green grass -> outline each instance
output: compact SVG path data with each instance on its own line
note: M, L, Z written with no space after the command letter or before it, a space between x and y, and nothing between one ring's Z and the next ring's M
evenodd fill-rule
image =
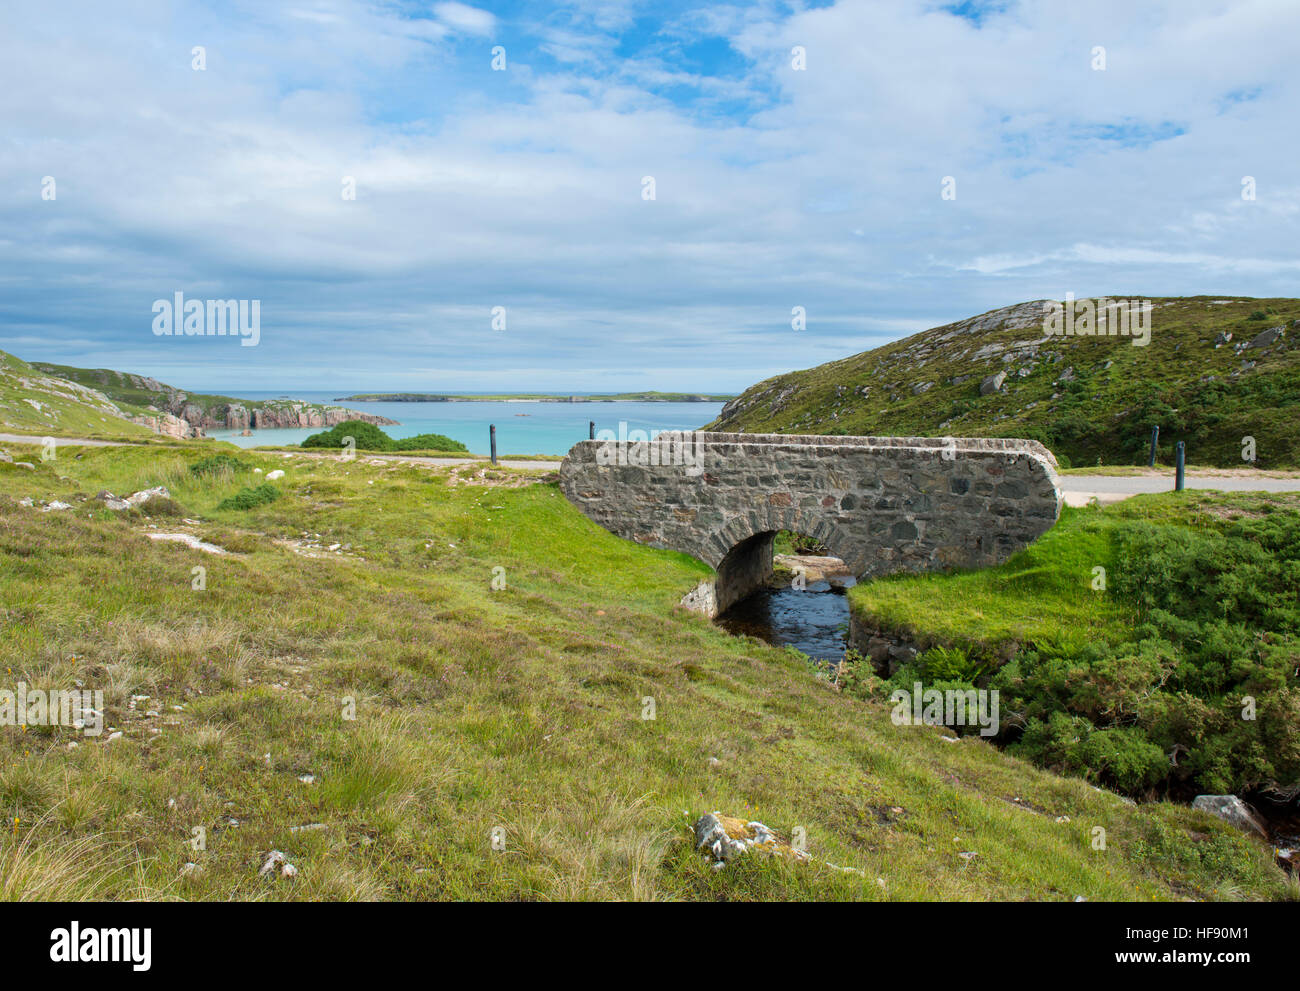
M367 899L1071 899L1294 898L1268 853L1217 820L1171 803L1132 807L1111 793L1033 768L976 739L950 745L931 727L894 727L888 708L834 691L798 654L731 637L675 603L710 571L690 558L621 541L588 521L536 473L407 465L242 452L252 467L284 469L276 502L243 511L217 508L249 481L246 473L192 474L202 450L65 449L32 471L0 465L0 663L6 682L102 688L117 740L87 739L65 728L0 728L0 892L6 898ZM807 831L812 864L757 859L715 873L691 848L687 824L713 809ZM162 484L190 520L121 518L89 498L103 487L122 493ZM147 539L148 529L188 531L237 553L219 556ZM282 849L299 870L297 880L258 878L268 850ZM67 512L40 512L40 499L72 502ZM187 846L195 826L206 830L206 851ZM1093 827L1106 828L1107 850L1091 848ZM643 696L655 698L657 719L642 720ZM192 588L197 566L206 568L206 591ZM491 849L495 828L504 830L505 850Z
M1123 789L1136 797L1288 791L1300 775L1300 686L1295 675L1300 646L1296 561L1300 558L1300 496L1293 494L1186 492L1137 497L1105 508L1066 509L1054 530L998 567L975 572L896 577L858 586L849 592L860 643L870 630L903 635L930 649L882 682L863 676L861 691L877 696L915 680L975 682L1000 692L1003 710L999 741L1019 755Z
M1055 337L1045 340L1041 324L1019 329L965 329L969 320L929 330L869 351L805 370L787 373L752 386L706 429L754 432L1017 437L1043 441L1067 467L1145 464L1152 425L1160 425L1159 460L1172 461L1175 442L1185 441L1188 459L1202 465L1243 467L1243 437L1254 437L1259 468L1300 467L1300 422L1288 412L1300 403L1300 299L1236 299L1225 304L1207 297L1153 298L1150 344L1141 348L1120 337ZM1275 346L1235 353L1235 345L1275 326L1284 326L1287 335ZM981 380L1002 370L1009 373L1002 391L980 396ZM1215 349L1219 333L1232 333L1232 342ZM976 358L981 349L1000 347L1004 350Z
M123 415L144 414L143 409L115 404L105 397L52 377L11 355L0 351L0 432L44 436L133 441L145 441L156 436L149 428L126 420Z
M898 575L854 586L848 593L855 616L867 626L895 631L925 644L971 644L1004 657L1018 645L1057 640L1063 631L1095 631L1098 636L1117 635L1130 627L1136 615L1112 597L1092 592L1093 567L1112 567L1111 533L1117 521L1129 507L1123 502L1109 512L1063 507L1060 522L1037 541L1000 566L983 570L937 575Z
M1116 598L1093 589L1094 568L1103 567L1112 578L1115 565L1113 535L1126 520L1205 527L1287 507L1300 507L1300 497L1287 493L1220 493L1208 489L1136 496L1104 507L1063 508L1056 527L1001 565L977 571L892 576L855 586L848 593L855 617L867 626L897 631L924 644L967 645L1006 657L1019 646L1122 639L1130 634L1138 616L1134 609Z

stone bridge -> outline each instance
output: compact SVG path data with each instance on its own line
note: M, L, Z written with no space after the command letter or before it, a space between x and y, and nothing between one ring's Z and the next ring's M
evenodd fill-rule
M791 530L820 540L861 579L893 573L982 567L999 563L1049 529L1059 517L1061 502L1055 459L1040 443L1026 440L954 438L889 438L686 432L668 432L644 442L590 440L573 446L560 470L563 493L589 518L619 536L655 547L677 549L706 563L718 571L716 581L687 597L686 604L715 616L753 591L772 575L773 541L778 530Z

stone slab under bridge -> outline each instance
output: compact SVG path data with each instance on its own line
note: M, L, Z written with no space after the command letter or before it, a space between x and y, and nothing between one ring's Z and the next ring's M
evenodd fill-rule
M999 563L1049 529L1059 517L1062 498L1054 456L1037 441L1008 439L869 437L689 432L664 432L649 441L590 440L574 445L561 466L560 485L567 498L592 520L619 536L651 546L679 550L715 568L716 581L689 594L684 603L715 616L771 578L773 539L783 529L818 539L861 580L901 572L979 568Z

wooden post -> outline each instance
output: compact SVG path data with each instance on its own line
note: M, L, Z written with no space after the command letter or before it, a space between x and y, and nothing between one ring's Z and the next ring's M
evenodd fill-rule
M1175 491L1183 491L1185 486L1185 446L1183 441L1178 441L1176 448L1176 480Z
M496 428L494 424L490 424L491 459L493 466L497 465L497 455L496 432Z
M1159 426L1157 425L1152 428L1150 447L1150 452L1149 456L1148 467L1154 467L1156 457L1159 434Z

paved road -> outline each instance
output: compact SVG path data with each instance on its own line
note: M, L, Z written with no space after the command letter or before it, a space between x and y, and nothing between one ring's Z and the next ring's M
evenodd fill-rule
M1171 491L1175 487L1172 473L1167 476L1139 476L1061 475L1061 488L1067 506L1084 506L1094 497L1102 503L1116 502L1138 494ZM1282 478L1236 473L1229 475L1218 475L1210 473L1188 473L1185 479L1185 488L1202 490L1287 492L1300 490L1300 477Z
M54 437L59 445L90 446L124 446L124 442L87 439L77 439ZM45 437L32 435L24 435L4 433L0 433L0 442L22 443L39 445L43 444Z

